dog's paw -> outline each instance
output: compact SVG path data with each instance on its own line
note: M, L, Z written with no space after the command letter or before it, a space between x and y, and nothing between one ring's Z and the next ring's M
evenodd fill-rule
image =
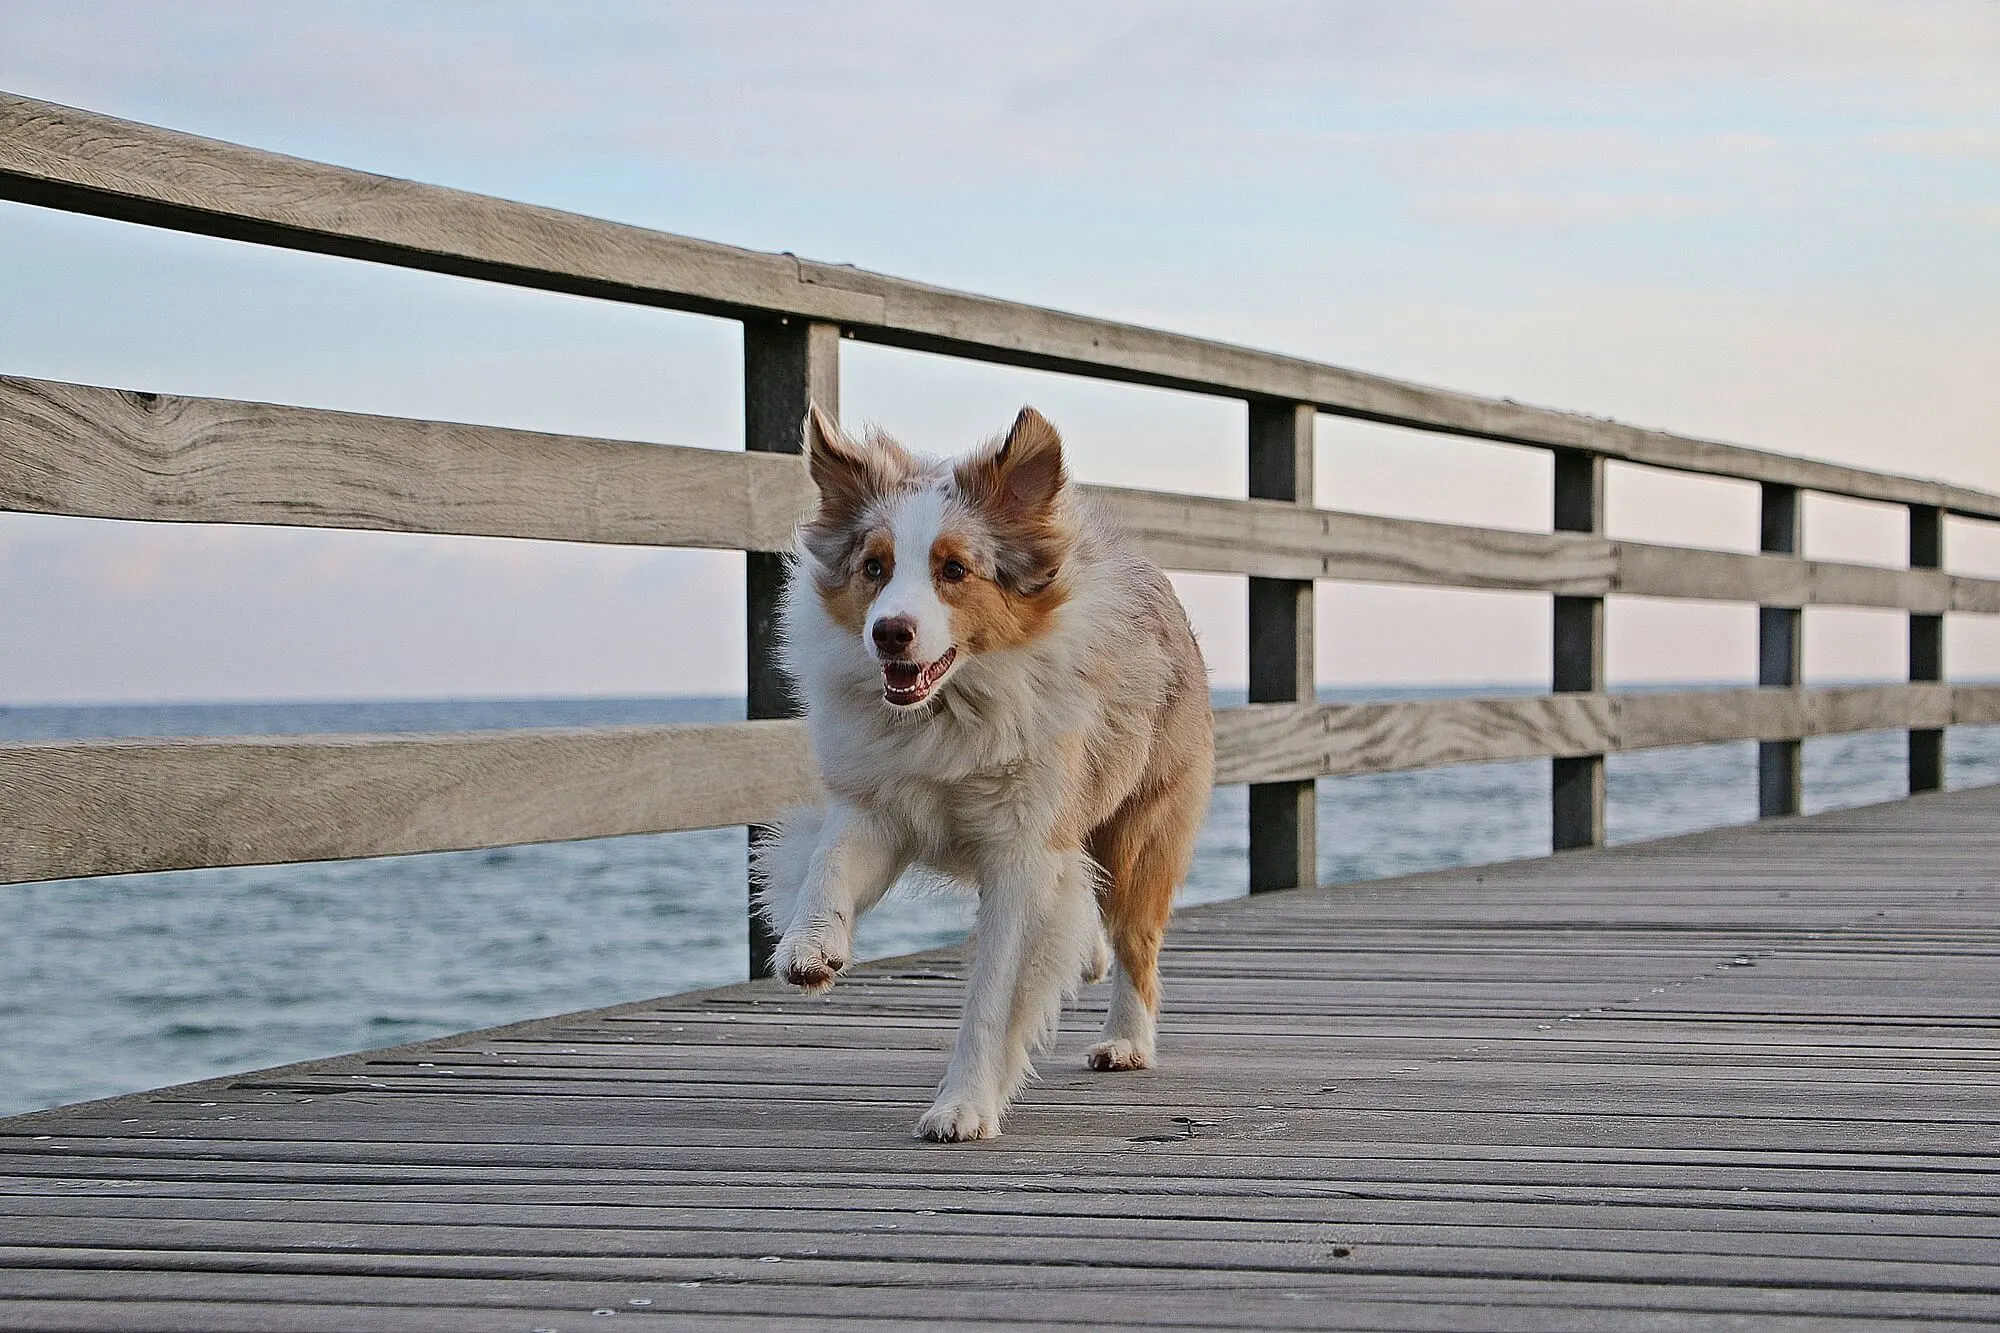
M913 1132L915 1137L941 1143L974 1141L998 1137L1000 1132L998 1111L969 1099L940 1097L920 1118Z
M790 935L780 941L773 954L773 973L809 994L820 994L831 988L837 978L849 965L847 951L821 932L813 931Z
M1120 1038L1099 1042L1086 1050L1085 1063L1088 1068L1097 1071L1125 1071L1151 1068L1154 1062L1153 1053L1128 1040Z

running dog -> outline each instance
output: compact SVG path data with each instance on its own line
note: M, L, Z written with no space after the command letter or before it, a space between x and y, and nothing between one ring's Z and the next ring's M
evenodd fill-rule
M829 805L792 814L756 857L760 910L779 937L773 971L811 994L828 989L851 960L853 927L909 866L978 887L976 940L960 1031L935 1101L914 1127L918 1138L961 1142L997 1136L1003 1111L1032 1072L1030 1052L1053 1039L1064 997L1115 963L1115 987L1103 1033L1085 1060L1096 1071L1151 1067L1160 994L1156 962L1176 886L1186 872L1213 785L1213 735L1205 669L1190 624L1165 575L1130 548L1069 481L1056 428L1026 407L1005 435L955 463L918 457L879 432L855 441L813 407L803 430L819 508L801 528L782 618L783 662L799 689Z

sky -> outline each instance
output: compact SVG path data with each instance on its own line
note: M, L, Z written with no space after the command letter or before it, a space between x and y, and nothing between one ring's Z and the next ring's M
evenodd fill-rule
M2000 353L2000 5L1990 0L1353 0L1066 4L88 3L0 0L0 89L262 148L1316 358L1372 371L1772 449L2000 489L1992 381ZM0 702L719 693L741 688L741 556L462 538L139 524L0 514ZM185 236L0 203L0 373L729 448L741 447L740 343L733 323ZM1064 428L1077 473L1089 481L1243 494L1242 405L847 344L842 411L932 453L966 449L1031 400ZM1546 682L1548 601L1541 596L1321 585L1321 677L1330 684ZM1546 455L1321 417L1317 499L1338 507L1524 529L1549 524ZM1754 679L1754 610L1616 598L1607 617L1612 681ZM1615 467L1607 501L1613 535L1753 550L1757 499L1750 486ZM1894 677L1904 670L1900 615L1809 611L1808 678ZM1808 554L1894 564L1904 555L1899 511L1817 499L1807 506ZM1220 686L1244 679L1241 580L1179 579ZM2000 675L2000 624L1955 617L1947 646L1952 675ZM1949 564L2000 576L2000 534L1953 521Z

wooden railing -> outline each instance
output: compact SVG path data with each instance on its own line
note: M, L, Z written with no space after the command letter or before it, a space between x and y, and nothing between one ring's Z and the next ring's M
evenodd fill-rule
M1797 812L1802 737L1891 727L1909 730L1911 790L1942 785L1944 727L2000 721L2000 687L1944 683L1941 630L1945 613L2000 614L2000 582L1943 571L1944 516L2000 520L2000 496L1440 390L1320 364L318 164L0 94L0 198L193 232L726 317L743 323L746 451L722 452L0 377L0 509L130 520L292 525L745 550L749 721L737 724L391 736L94 741L0 746L0 881L405 853L756 823L814 791L808 751L772 656L771 618L790 534L812 493L795 452L808 400L837 411L842 338L1241 399L1249 405L1247 501L1102 487L1091 490L1165 568L1249 577L1250 704L1217 714L1218 781L1250 784L1252 891L1312 882L1315 778L1485 760L1550 758L1557 850L1603 841L1605 754L1734 740L1760 741L1760 814ZM1553 694L1355 705L1314 702L1313 589L1318 580L1530 591L1554 598ZM1313 429L1321 412L1554 451L1554 531L1534 534L1312 508ZM1603 603L1615 594L1760 604L1760 688L1639 694L1605 691ZM1754 481L1762 487L1762 554L1615 541L1602 534L1606 460ZM1888 607L1909 613L1910 684L1802 689L1801 607ZM1807 490L1909 507L1909 569L1807 560L1799 554L1800 495ZM753 967L769 943L752 932Z

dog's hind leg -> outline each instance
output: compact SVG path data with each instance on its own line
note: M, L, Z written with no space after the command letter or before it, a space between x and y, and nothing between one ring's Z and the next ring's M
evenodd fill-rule
M1031 1071L1031 1046L1054 1030L1064 992L1074 990L1095 939L1090 866L1080 849L1061 852L1035 847L1009 852L982 873L977 935L962 1020L954 1052L934 1105L917 1121L916 1136L941 1141L966 1141L997 1136L1004 1107Z
M1101 1039L1086 1051L1086 1066L1101 1071L1141 1069L1153 1066L1160 997L1157 962L1171 910L1174 891L1191 863L1194 843L1207 804L1207 784L1186 778L1132 800L1092 836L1092 849L1106 874L1098 899L1116 963L1113 993Z
M780 847L759 858L773 869L772 886L778 872L797 871L801 879L785 919L776 916L782 905L774 892L769 900L769 919L782 933L773 955L773 973L812 994L828 989L852 959L852 932L861 915L876 904L909 862L903 838L877 818L838 801L828 808L814 831L810 852L801 856L802 847L782 842L791 832L789 826L781 835Z

